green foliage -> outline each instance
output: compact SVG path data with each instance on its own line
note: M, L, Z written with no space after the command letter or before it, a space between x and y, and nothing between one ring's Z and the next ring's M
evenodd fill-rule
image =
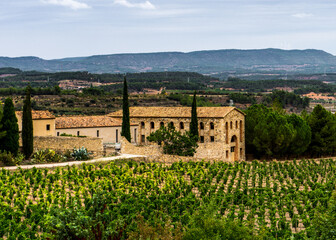
M60 154L59 154L53 150L49 149L45 149L43 150L39 150L35 152L32 156L31 161L31 163L35 164L38 163L52 163L63 162L67 160L65 157Z
M72 153L71 155L74 159L79 161L84 160L88 160L90 158L90 154L88 153L86 148L82 147L78 149L74 148Z
M3 116L0 123L2 126L2 130L7 132L6 133L6 137L5 135L1 140L0 138L0 150L5 150L12 153L15 157L17 155L19 146L19 130L13 102L11 98L7 98L4 105L3 112Z
M235 102L233 103L250 104L256 104L256 99L254 95L254 94L235 93L230 93L229 95L229 99L233 100Z
M312 113L308 116L307 121L311 129L312 133L311 143L309 147L309 152L314 156L319 156L334 155L336 148L336 120L335 116L320 105L317 105L314 109Z
M24 102L22 117L22 145L24 154L27 160L30 157L33 152L33 122L32 118L31 99L31 89L30 85L29 85L26 90L26 98Z
M5 151L1 152L0 150L0 164L1 162L6 166L13 166L20 165L20 164L24 158L24 156L20 153L17 154L17 156L15 156L10 152Z
M80 202L75 202L71 208L62 208L60 209L56 207L51 209L50 213L45 218L45 223L46 231L44 234L44 238L59 240L68 239L106 239L115 240L122 239L126 225L121 218L114 219L110 213L112 209L108 209L107 205L112 203L111 193L100 191L92 195L92 199L86 199L84 207Z
M286 117L289 124L291 124L294 128L294 136L290 144L288 151L291 155L294 155L299 156L305 152L308 148L311 142L311 138L312 134L311 130L307 122L301 117L295 114L292 114Z
M190 130L190 134L193 136L197 137L198 140L199 135L198 130L198 126L197 109L196 97L196 93L195 91L192 104L191 115Z
M173 155L186 156L193 156L198 146L197 141L198 137L193 135L188 131L182 134L181 132L177 131L173 125L168 124L168 128L161 126L159 130L150 134L147 138L149 142L157 142L160 146L162 143L164 153Z
M181 105L186 106L192 106L193 101L193 97L187 94L171 93L168 97L168 99L174 100L180 102ZM218 104L215 104L210 101L204 97L197 97L197 106L202 107L218 106Z
M3 115L2 102L0 101L0 139L4 137L5 137L6 133L7 132L3 130L3 125L1 123L3 121L1 121L3 117Z
M316 209L315 213L314 218L311 225L307 231L310 238L311 239L327 240L332 239L336 239L336 193L335 191L329 201L327 210L326 211L320 206Z

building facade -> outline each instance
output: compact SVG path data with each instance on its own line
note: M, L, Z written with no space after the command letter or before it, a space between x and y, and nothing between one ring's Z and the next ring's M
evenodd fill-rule
M56 136L61 136L62 134L66 134L80 137L81 136L93 137L102 138L104 144L111 144L120 143L121 139L121 129L122 123L121 119L115 118L111 118L107 116L73 116L69 117L57 117L55 121L56 121ZM137 135L137 131L138 127L132 123L131 128L132 143L137 143L138 140Z
M229 161L245 160L245 116L243 112L236 108L232 107L197 107L197 113L199 129L199 147L196 154L200 157L214 158L218 158ZM130 107L130 115L131 121L138 125L138 131L137 135L140 144L147 144L147 136L159 129L161 125L168 126L168 124L173 124L176 129L182 132L189 130L191 118L191 108L187 107ZM122 119L122 109L109 115L112 118Z
M33 129L33 136L55 136L55 116L51 113L48 111L32 111ZM22 111L17 111L16 114L18 120L19 132L22 132Z

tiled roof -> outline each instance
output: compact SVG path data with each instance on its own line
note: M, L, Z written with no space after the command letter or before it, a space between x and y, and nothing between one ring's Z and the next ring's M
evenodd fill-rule
M55 117L51 112L47 111L37 111L33 110L32 113L32 118L33 120L44 119L54 119ZM22 111L17 111L16 114L18 117L22 118Z
M112 118L107 116L73 116L71 117L57 117L55 121L56 129L80 128L104 127L120 126L123 124L122 123L121 119Z
M169 118L180 117L191 117L191 107L130 107L130 117L136 118L137 117L165 117ZM219 118L223 117L230 112L235 109L241 112L241 111L233 107L197 107L197 118L205 118L212 117ZM110 117L122 117L122 110L109 114Z

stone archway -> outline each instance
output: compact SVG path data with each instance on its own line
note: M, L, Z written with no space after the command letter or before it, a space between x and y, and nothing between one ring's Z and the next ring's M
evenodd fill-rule
M238 140L236 136L234 134L231 139L230 146L230 159L234 161L238 161Z

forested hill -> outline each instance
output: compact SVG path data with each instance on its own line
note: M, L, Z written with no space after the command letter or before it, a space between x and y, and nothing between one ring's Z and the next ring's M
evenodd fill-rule
M330 71L334 72L336 68L336 57L324 51L311 49L307 50L291 50L269 49L262 49L260 50L219 50L188 52L190 53L174 52L148 53L130 54L97 55L95 56L49 60L45 60L37 57L20 57L16 58L0 57L0 67L13 67L28 71L31 70L51 72L66 71L86 71L94 73L114 73L137 72L170 71L185 71L203 73L218 73L230 71L238 71L242 72L246 71L279 72L284 71L288 72L313 73L326 71Z

